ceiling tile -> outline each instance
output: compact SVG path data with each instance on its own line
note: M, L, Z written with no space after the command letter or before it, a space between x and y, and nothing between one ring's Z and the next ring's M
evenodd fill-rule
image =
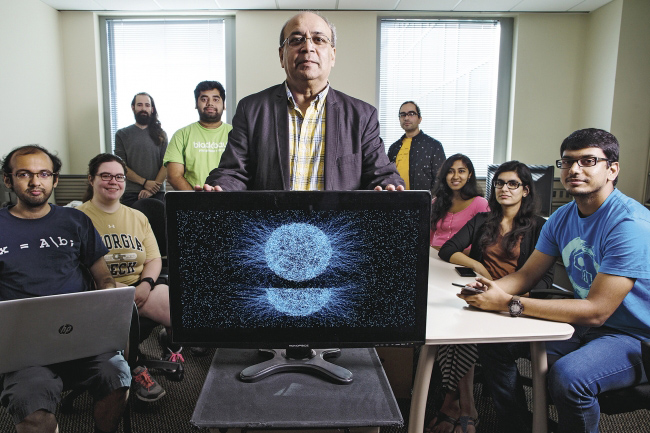
M221 9L214 0L185 0L181 1L177 0L155 0L160 6L164 10L217 10Z
M245 0L247 1L239 0L216 0L217 4L223 9L238 10L246 10L253 9L251 10L262 9L262 10L269 9L277 9L276 2L275 0Z
M380 10L384 11L389 10L394 10L396 5L398 4L399 0L339 0L338 5L338 10Z
M588 11L590 12L595 10L611 2L613 0L585 0L569 10L575 12L584 12Z
M95 0L104 10L123 11L159 11L163 9L153 0Z
M315 10L335 10L337 1L335 0L311 0L307 1L303 0L277 0L278 5L280 9L289 9L302 10L306 9Z
M44 3L48 5L57 10L103 10L105 9L93 0L40 0Z
M400 0L399 4L397 5L396 10L431 11L452 11L457 4L458 4L460 0Z
M504 12L509 11L523 0L462 0L454 9L454 11L475 11ZM539 1L546 1L544 0L536 0Z
M583 1L584 0L520 0L522 1L511 10L514 12L564 12L568 11Z

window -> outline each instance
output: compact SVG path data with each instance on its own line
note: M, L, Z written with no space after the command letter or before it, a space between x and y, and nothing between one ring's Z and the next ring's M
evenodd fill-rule
M102 36L105 112L106 140L113 150L115 133L119 129L135 123L130 105L133 97L138 92L148 92L154 99L162 126L170 138L176 130L198 120L193 93L194 89L199 82L206 80L219 81L226 90L226 108L234 107L234 20L231 16L206 19L142 19L104 18ZM227 112L223 112L223 121L228 120Z
M420 129L441 142L447 156L462 152L471 158L479 177L485 176L488 164L505 161L512 30L511 20L504 26L504 20L423 20L381 19L380 24L380 54L379 111L382 135L387 147L404 135L398 120L399 105L408 100L414 100L419 106L423 115Z

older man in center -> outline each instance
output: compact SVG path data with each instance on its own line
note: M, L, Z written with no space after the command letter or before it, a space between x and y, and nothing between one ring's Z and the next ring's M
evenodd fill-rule
M394 166L386 156L383 142L379 135L379 125L376 109L370 105L331 88L328 79L336 54L336 32L334 27L324 16L311 12L301 12L285 23L280 35L279 59L286 73L285 82L244 98L239 103L234 116L227 146L219 165L207 178L203 190L310 190L403 189L403 182Z

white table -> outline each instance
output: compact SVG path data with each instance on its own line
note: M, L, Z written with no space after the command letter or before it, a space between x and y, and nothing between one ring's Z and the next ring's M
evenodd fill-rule
M574 329L568 324L549 321L521 316L513 319L508 313L488 312L469 307L462 299L455 297L460 289L451 285L452 282L463 283L473 281L473 278L462 278L456 272L453 265L439 259L436 250L431 249L429 269L427 324L425 342L420 354L414 386L409 421L409 433L422 433L424 428L424 416L429 384L439 344L454 344L512 342L530 342L533 379L533 433L547 433L547 414L545 376L548 368L544 341L564 340L571 337Z

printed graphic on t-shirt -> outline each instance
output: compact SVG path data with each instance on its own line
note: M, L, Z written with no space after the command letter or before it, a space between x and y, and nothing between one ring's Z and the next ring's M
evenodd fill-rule
M199 152L208 152L213 153L215 152L222 153L225 149L227 142L193 142L193 146L195 149L199 149Z
M127 251L129 250L144 251L142 242L137 237L130 234L122 233L110 233L102 236L102 240L106 247L111 251L104 256L107 265L113 277L119 277L133 274L137 265L137 253Z
M580 238L576 237L567 244L562 251L563 262L566 268L569 278L578 297L583 299L587 297L590 288L599 270L600 266L596 261L593 246L588 245Z
M19 245L20 250L24 249L35 248L59 248L69 246L74 247L74 239L67 239L60 237L51 237L46 238L42 238L32 244L28 243L24 243ZM0 255L8 254L11 252L8 246L0 246Z

